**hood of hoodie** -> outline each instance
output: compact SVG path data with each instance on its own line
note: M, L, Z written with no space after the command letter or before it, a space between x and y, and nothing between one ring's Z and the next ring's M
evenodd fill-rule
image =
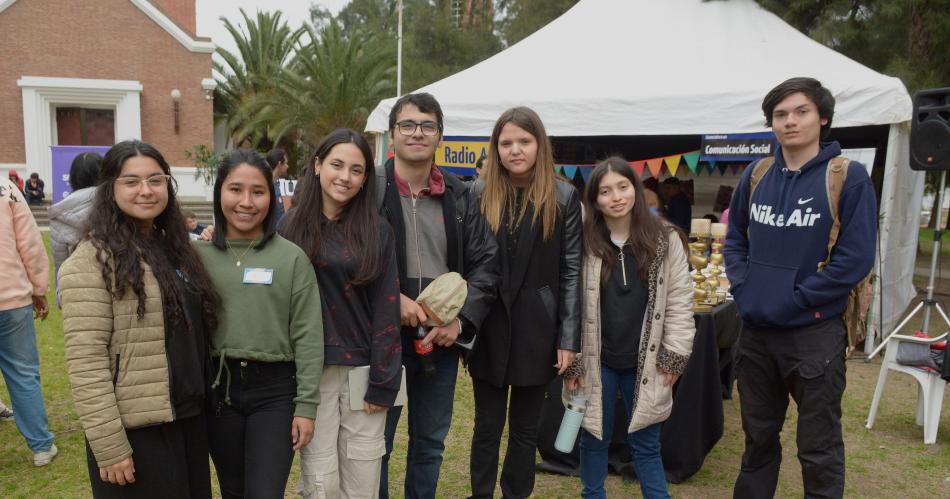
M48 211L51 229L55 226L60 224L76 231L84 231L87 227L88 214L92 207L96 193L96 187L88 187L73 192L61 201L51 206Z

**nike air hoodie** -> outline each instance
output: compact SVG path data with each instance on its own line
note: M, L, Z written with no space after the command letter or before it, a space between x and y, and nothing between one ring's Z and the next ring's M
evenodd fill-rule
M859 163L851 161L839 202L840 234L828 265L819 272L818 265L826 259L829 236L833 221L826 186L826 169L830 160L841 154L839 143L822 143L819 154L797 171L788 170L779 147L773 165L760 180L749 201L752 164L745 169L731 202L727 237L724 252L728 278L741 316L746 324L766 328L797 328L840 316L846 308L848 294L871 270L875 256L877 225L877 209L875 192L865 167Z

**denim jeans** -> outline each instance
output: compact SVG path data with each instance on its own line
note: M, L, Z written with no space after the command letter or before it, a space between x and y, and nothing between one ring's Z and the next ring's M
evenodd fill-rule
M455 389L459 360L458 350L454 347L449 348L435 347L433 354L436 371L431 377L423 374L418 358L414 352L411 344L403 340L403 361L406 373L408 404L408 432L409 436L406 463L406 473L404 485L404 498L411 499L435 497L445 446L444 442L451 424ZM383 458L380 483L380 498L389 498L388 483L388 462L393 449L393 443L402 407L393 407L388 412L386 426L386 454Z
M616 370L602 364L601 368L603 417L602 422L603 440L599 440L582 428L580 446L582 498L606 498L604 486L608 471L608 450L611 440L618 389L622 396L626 412L627 428L632 417L632 399L636 373L635 369ZM660 440L662 423L658 423L628 434L627 441L643 496L648 499L661 498L670 498L663 467Z
M48 423L40 381L39 362L32 306L23 307L0 312L0 366L9 394L17 428L25 438L31 451L38 452L48 450L53 444L53 437L48 428Z

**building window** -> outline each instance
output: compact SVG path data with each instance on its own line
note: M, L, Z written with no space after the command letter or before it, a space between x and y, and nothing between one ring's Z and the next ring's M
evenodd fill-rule
M56 107L57 145L93 145L110 146L115 143L115 109L103 109L72 107Z

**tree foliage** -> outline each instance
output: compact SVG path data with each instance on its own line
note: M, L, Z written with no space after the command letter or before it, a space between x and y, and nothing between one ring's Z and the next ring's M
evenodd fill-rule
M525 38L563 14L576 4L579 0L497 0L498 10L504 13L499 27L508 46L512 45Z
M464 29L455 25L451 15L452 0L404 0L403 23L403 45L402 92L408 93L476 64L500 51L504 47L491 19ZM396 0L352 0L335 17L320 7L311 8L311 17L315 27L336 21L347 37L361 32L377 34L388 43L394 60L397 43L397 32L398 16Z
M950 0L758 0L759 4L815 40L877 71L901 78L910 93L926 88L950 85L950 59L946 56L950 44Z

